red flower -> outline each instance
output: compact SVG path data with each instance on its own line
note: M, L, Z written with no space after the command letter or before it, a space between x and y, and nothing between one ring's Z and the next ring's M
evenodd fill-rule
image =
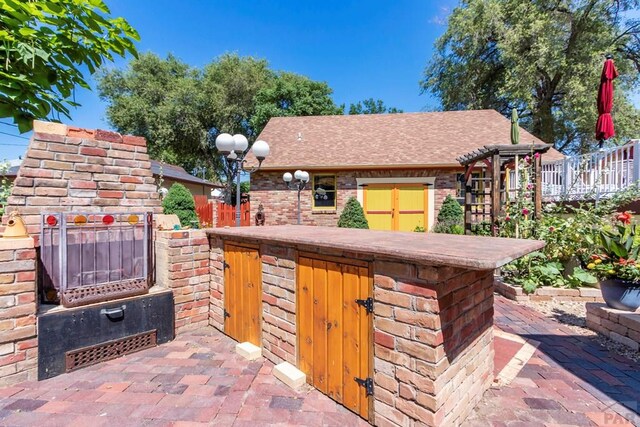
M555 227L551 226L549 228L549 232L551 232L555 231Z
M626 225L630 224L631 222L632 215L631 214L629 211L625 211L627 212L619 213L616 217L616 219Z
M527 215L531 212L526 208L525 208L523 209L522 210L522 214L526 216Z

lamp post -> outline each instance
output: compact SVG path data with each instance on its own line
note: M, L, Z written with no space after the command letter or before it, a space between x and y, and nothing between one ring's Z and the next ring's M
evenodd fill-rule
M265 141L259 140L254 143L250 150L248 148L248 141L246 137L240 134L232 135L225 133L218 135L215 141L215 145L219 152L226 156L227 162L235 162L237 167L230 178L232 182L236 177L236 226L240 227L241 223L240 198L240 180L242 171L250 175L250 174L258 170L270 151L270 147ZM258 166L250 169L245 169L244 165L248 152L252 151L258 161Z
M288 172L283 175L283 179L287 185L289 189L293 189L297 190L297 199L298 203L297 208L297 224L300 225L301 223L301 203L300 205L301 192L305 187L309 180L309 173L305 171L297 170L293 175ZM295 178L295 182L292 180Z

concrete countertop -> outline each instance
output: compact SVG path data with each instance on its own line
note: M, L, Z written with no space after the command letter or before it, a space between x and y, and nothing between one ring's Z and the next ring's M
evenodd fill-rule
M428 233L380 231L342 228L289 225L275 226L205 229L208 235L217 236L231 240L313 246L313 247L362 253L380 257L400 259L421 263L459 267L476 270L489 270L497 268L517 258L544 247L544 242L535 240L513 239Z

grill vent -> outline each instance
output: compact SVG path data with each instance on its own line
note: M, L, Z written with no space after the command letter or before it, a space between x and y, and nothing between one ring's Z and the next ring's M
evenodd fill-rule
M70 372L79 369L128 354L156 346L157 339L156 330L131 336L121 339L79 349L67 352L65 355L66 361L66 372Z

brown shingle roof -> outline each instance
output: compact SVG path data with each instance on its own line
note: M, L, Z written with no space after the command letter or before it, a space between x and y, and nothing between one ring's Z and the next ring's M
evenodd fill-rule
M269 142L272 151L263 164L263 169L285 169L302 168L309 169L355 167L414 167L459 166L456 158L482 146L493 144L508 144L510 140L510 121L495 110L362 115L308 116L302 117L275 117L270 120L258 138ZM543 142L521 128L520 138L521 144ZM553 149L543 156L546 161L562 158L560 153Z

